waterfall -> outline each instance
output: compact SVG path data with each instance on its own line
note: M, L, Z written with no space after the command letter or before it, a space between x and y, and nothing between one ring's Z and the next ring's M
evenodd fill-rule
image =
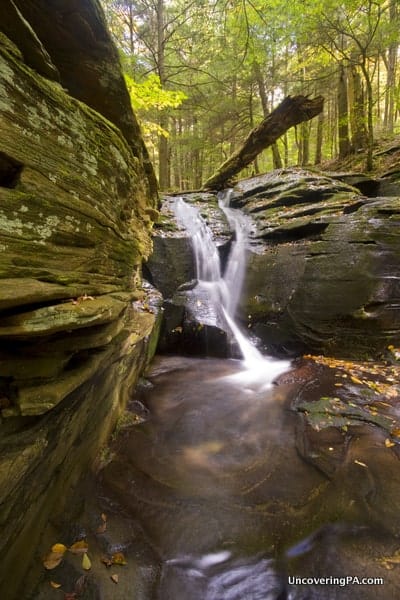
M220 257L210 229L196 208L188 204L181 198L177 198L174 207L174 213L179 224L184 227L190 236L193 250L198 283L196 288L206 292L214 309L221 312L238 346L243 357L244 373L238 374L243 382L261 382L267 386L281 373L287 370L290 365L289 361L277 360L270 357L263 356L235 322L235 313L239 302L245 275L248 236L252 225L251 219L239 210L229 207L232 190L228 190L218 194L219 206L226 216L230 227L234 234L234 239L232 243L224 274L222 275Z

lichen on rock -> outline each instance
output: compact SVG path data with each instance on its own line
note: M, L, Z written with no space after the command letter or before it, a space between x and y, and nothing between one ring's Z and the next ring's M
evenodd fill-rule
M152 252L151 230L158 202L155 179L126 90L116 50L107 31L98 0L72 4L67 0L55 3L8 0L2 10L0 41L0 368L0 486L3 492L0 524L3 534L0 546L4 559L0 573L0 596L13 599L30 588L24 576L42 528L53 511L62 510L60 499L94 457L129 399L132 388L154 351L159 325L157 301L149 311L141 280L141 263Z

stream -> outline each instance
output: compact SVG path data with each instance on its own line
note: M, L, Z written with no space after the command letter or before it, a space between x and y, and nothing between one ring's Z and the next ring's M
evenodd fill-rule
M226 324L242 357L238 359L192 358L179 356L159 356L137 388L128 409L131 419L121 426L101 471L85 492L85 510L78 524L68 525L69 544L77 537L77 530L88 539L93 568L81 598L108 600L281 600L385 599L398 597L400 581L397 571L400 555L398 537L400 533L398 447L394 441L387 445L388 432L397 418L396 407L386 402L386 414L371 417L370 404L358 410L354 401L364 401L357 385L347 378L340 364L328 365L302 357L292 362L263 356L233 320L245 266L246 223L229 209L224 196L221 202L236 233L234 246L223 274L215 246L194 209L177 201L177 217L191 233L202 301L207 291L208 310L217 311ZM56 578L70 591L80 572L74 557L61 566ZM127 565L104 567L104 557L123 551ZM314 416L308 402L330 401ZM42 600L53 597L43 583L35 598ZM107 516L107 528L96 529L100 514ZM343 387L342 400L337 399L338 385ZM118 572L118 584L110 577Z

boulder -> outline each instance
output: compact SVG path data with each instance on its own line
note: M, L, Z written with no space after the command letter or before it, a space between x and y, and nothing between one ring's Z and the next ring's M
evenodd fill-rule
M235 190L234 203L255 219L257 227L252 242L241 309L242 319L251 325L252 330L268 347L295 353L307 350L352 356L368 356L384 352L388 344L397 344L400 336L398 307L400 272L399 267L400 249L397 229L399 222L400 199L396 198L365 198L352 187L327 177L300 170L276 172L240 183Z
M186 290L184 285L174 294L173 298L165 301L163 306L164 314L160 335L158 348L158 352L170 352L187 355L204 356L213 356L223 358L231 356L233 351L232 342L232 336L222 314L217 311L215 305L211 300L208 291L197 284L196 279L193 283L193 289Z

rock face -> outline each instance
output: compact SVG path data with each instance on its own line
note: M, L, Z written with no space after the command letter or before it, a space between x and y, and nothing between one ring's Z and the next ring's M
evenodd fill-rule
M256 219L257 229L253 241L254 252L250 253L245 290L242 305L243 315L250 315L253 330L265 343L295 351L309 350L351 356L369 356L385 351L388 344L397 344L400 336L399 319L400 273L400 237L397 230L400 220L400 198L365 198L348 185L309 173L299 172L277 172L255 180L244 182L236 188L234 203Z
M217 314L210 302L208 294L197 288L195 295L192 290L197 285L195 264L189 235L176 221L173 210L174 198L168 197L164 199L161 211L161 218L155 229L154 238L154 250L145 266L144 271L149 280L164 296L163 317L158 349L161 352L170 352L191 355L198 355L226 357L231 355L230 331L221 315ZM232 234L224 214L218 206L217 199L214 194L204 192L199 194L182 195L183 200L196 207L203 218L212 231L223 264L229 249Z
M0 469L2 547L3 559L0 574L0 595L12 600L17 594L43 524L54 514L56 500L80 474L115 424L128 399L130 391L154 347L157 305L151 309L140 279L141 262L151 251L150 231L158 202L154 177L121 74L117 53L109 37L98 1L71 2L61 0L54 3L6 0L2 9L0 41L0 365L1 454Z
M301 170L279 170L263 176L242 181L235 187L231 205L241 209L254 220L255 226L250 242L247 270L239 316L244 326L256 335L268 351L294 354L309 351L354 357L373 356L384 352L389 344L398 345L400 338L400 237L398 232L400 221L400 201L398 197L363 197L359 190L342 181L343 175L334 178ZM161 290L175 281L168 276L168 266L163 267L163 256L173 253L178 243L176 234L169 233L169 237L163 237L163 253L150 258L149 265L157 264L158 284ZM178 285L182 284L186 270L180 269L181 277L167 291L167 298L172 298ZM186 265L188 258L181 244L176 262ZM170 327L166 318L166 329L181 327L176 309ZM188 194L186 201L195 203ZM156 239L155 249L162 244ZM170 337L172 345L177 341ZM373 186L368 182L370 193Z

